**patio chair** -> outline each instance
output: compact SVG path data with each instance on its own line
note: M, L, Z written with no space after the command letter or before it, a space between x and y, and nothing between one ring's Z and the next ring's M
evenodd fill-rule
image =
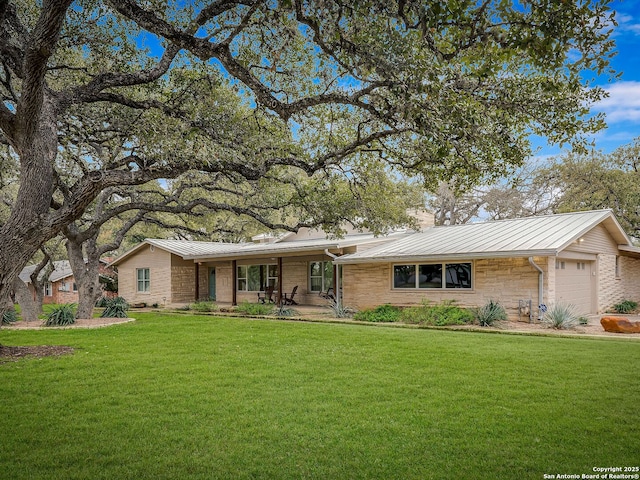
M297 284L292 290L291 294L284 293L283 304L286 305L298 305L298 304L294 299L295 296L298 288Z
M264 293L262 292L258 292L258 302L265 304L270 303L275 303L273 297L274 291L274 287L272 286L268 286L270 287L266 287Z
M326 293L321 291L319 294L320 297L330 300L335 300L335 296L334 289L333 287L329 287Z

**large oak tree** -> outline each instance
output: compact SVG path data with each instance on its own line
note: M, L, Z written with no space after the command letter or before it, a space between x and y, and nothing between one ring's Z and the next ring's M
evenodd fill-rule
M529 153L528 134L539 133L556 142L572 141L602 125L599 117L588 117L588 104L601 98L604 92L585 83L581 71L604 72L612 49L609 37L613 17L604 2L569 2L558 0L526 2L326 0L221 0L184 3L127 0L99 1L44 0L41 4L24 0L0 0L0 140L12 149L4 161L19 161L19 187L14 205L0 228L0 298L6 297L14 278L42 244L79 218L104 189L138 185L157 179L172 178L192 170L239 183L286 177L293 193L285 203L295 204L306 190L295 181L296 171L317 185L350 168L376 160L407 172L421 174L429 185L453 177L471 182L501 172L506 165L517 164ZM75 165L60 160L64 148L78 148ZM254 125L247 128L248 115L237 116L239 102L251 115ZM274 223L273 227L292 228L296 225ZM260 218L260 211L241 212ZM225 100L234 107L226 112Z

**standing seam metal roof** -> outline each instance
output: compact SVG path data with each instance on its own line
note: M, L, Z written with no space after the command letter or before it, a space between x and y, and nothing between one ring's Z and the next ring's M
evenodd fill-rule
M142 248L146 245L151 245L179 256L186 260L195 260L213 258L227 258L248 255L271 255L279 253L300 252L330 248L340 248L380 241L386 238L396 238L407 234L399 233L388 237L376 237L372 234L363 234L349 235L341 239L331 239L323 238L271 243L267 244L250 242L242 243L229 243L155 239L148 239L114 260L110 265L116 265Z
M495 221L472 224L436 227L366 251L343 256L336 263L358 263L407 259L412 258L457 257L464 256L476 258L483 256L503 256L514 255L523 256L535 254L555 255L601 222L611 218L615 227L615 237L625 243L630 243L629 238L624 233L610 210L592 211Z

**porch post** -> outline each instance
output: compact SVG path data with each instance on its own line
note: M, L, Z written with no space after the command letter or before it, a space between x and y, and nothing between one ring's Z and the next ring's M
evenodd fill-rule
M232 306L236 306L237 304L237 262L236 260L232 260Z
M278 275L278 287L277 306L281 306L282 299L283 293L283 289L282 262L282 257L278 257L277 259Z
M200 265L199 262L195 262L195 301L197 302L199 299L199 290L200 286L199 281L199 269Z

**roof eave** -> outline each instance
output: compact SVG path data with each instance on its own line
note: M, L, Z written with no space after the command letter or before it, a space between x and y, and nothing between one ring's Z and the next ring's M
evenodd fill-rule
M598 225L603 224L609 233L618 244L626 244L631 245L632 243L629 237L619 223L611 210L603 210L601 216L573 235L570 240L566 241L558 250L561 251L567 248Z
M241 257L243 258L256 257L265 257L275 256L279 254L292 252L295 253L299 253L310 252L327 249L332 250L339 250L345 247L344 245L331 244L331 245L308 246L295 248L285 247L274 249L260 249L241 251L226 252L217 254L197 255L189 255L182 257L186 260L192 260L201 262L212 261L216 261L222 259L229 259ZM277 244L281 246L285 244Z
M108 267L115 266L130 256L134 254L141 249L146 245L150 245L151 244L148 239L140 243L121 255L117 257L107 264Z
M342 264L390 263L405 262L434 261L450 261L487 259L498 258L520 258L533 256L536 257L558 256L558 250L553 249L551 250L536 250L516 251L494 252L472 252L440 254L400 256L402 255L393 255L377 257L356 258L350 259L348 255L335 259L333 263Z

